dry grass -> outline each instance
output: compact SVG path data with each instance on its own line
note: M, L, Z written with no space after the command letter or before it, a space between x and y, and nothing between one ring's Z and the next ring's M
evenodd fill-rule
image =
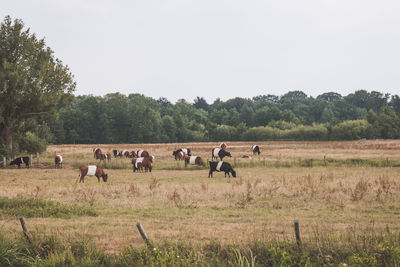
M382 168L353 166L349 167L302 167L280 168L269 167L237 168L238 178L224 178L222 173L209 180L207 169L171 170L156 170L151 173L133 173L131 169L108 169L109 183L98 183L96 178L89 177L84 184L77 184L78 172L74 165L84 162L96 162L91 153L93 146L51 146L41 159L43 169L38 168L24 169L1 169L0 196L12 197L23 196L45 198L69 204L74 203L86 206L93 206L99 213L99 217L81 217L69 219L47 218L36 218L27 220L29 229L36 229L41 232L50 232L70 236L89 236L110 252L118 252L127 245L140 246L144 244L138 234L135 223L139 221L143 224L150 238L156 241L168 240L199 242L218 239L223 242L245 242L255 238L267 240L272 237L293 238L293 220L300 219L301 235L310 237L317 230L339 233L350 229L354 231L369 229L382 230L388 227L393 230L399 230L400 188L400 168ZM327 142L321 143L294 142L286 143L282 142L264 143L262 153L284 157L295 154L307 158L309 153L337 155L341 158L362 157L370 158L371 154L395 159L400 156L400 141L365 141L361 142ZM115 145L99 146L110 150L114 147L123 148L144 148L157 157L154 164L166 165L183 164L172 159L172 150L181 146L192 148L194 154L204 157L215 144L189 144ZM64 169L56 169L50 164L55 151L62 152L65 162ZM5 228L20 231L20 225L16 218L4 217L1 221ZM244 150L250 143L239 142L228 145L236 156L250 152ZM129 159L120 159L129 167Z

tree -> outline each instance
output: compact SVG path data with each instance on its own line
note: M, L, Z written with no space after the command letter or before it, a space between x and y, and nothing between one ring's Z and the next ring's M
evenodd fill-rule
M206 100L202 97L196 97L196 100L195 98L193 106L198 109L202 109L206 111L210 110L209 109L209 105Z
M63 65L61 60L54 58L52 50L45 45L44 39L37 39L36 34L31 34L29 28L24 31L24 23L18 19L12 21L8 15L0 25L0 102L2 105L0 119L0 128L3 130L1 134L6 141L10 153L13 154L13 137L19 135L18 131L20 123L29 118L41 116L51 117L55 114L57 106L65 101L75 88L75 83L68 67Z

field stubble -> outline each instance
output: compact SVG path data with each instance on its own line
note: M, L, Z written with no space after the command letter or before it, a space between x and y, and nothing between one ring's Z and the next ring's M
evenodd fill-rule
M110 252L118 252L128 245L143 246L135 224L139 221L143 224L150 238L156 242L169 241L200 242L216 240L226 243L245 243L254 240L293 239L293 220L299 219L302 238L324 233L337 234L345 232L382 231L388 228L394 231L399 231L400 195L399 168L355 165L304 167L293 165L288 168L276 167L272 164L255 164L252 168L246 167L249 160L240 158L242 154L251 155L248 151L249 143L238 142L229 145L235 159L227 159L237 165L238 178L224 178L221 173L209 180L207 170L192 168L185 170L182 162L173 161L172 150L181 146L188 147L205 159L215 144L187 144L121 145L98 145L106 150L114 148L145 148L155 156L155 170L150 174L133 173L128 159L113 159L111 164L119 164L123 167L107 169L110 182L98 183L96 178L88 177L84 184L76 183L78 178L78 166L89 163L96 163L91 153L92 146L50 146L47 153L42 155L40 168L22 169L1 169L0 196L11 198L20 196L53 200L65 204L76 204L94 208L98 213L97 217L74 217L69 219L51 218L31 218L27 220L28 227L44 233L54 233L66 236L82 236L89 237ZM262 145L262 157L251 160L261 162L273 162L280 158L303 159L315 155L347 155L334 158L340 160L356 157L370 159L379 159L378 153L385 159L398 160L400 147L397 141L375 143L365 141L361 142L295 142L291 143L277 142ZM13 217L2 216L2 226L20 232L19 221ZM64 169L53 169L52 162L53 151L62 152L65 162Z

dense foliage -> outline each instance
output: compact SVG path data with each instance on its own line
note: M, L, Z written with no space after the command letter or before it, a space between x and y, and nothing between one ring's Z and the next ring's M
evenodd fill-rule
M24 23L17 19L13 21L8 15L0 25L0 154L11 154L15 151L21 150L33 152L39 152L45 149L48 138L47 133L33 131L39 122L36 120L39 116L48 120L54 119L57 109L71 96L75 87L75 83L68 67L63 65L59 59L55 58L51 49L45 45L44 39L38 39L29 29L24 29Z
M178 142L236 140L256 141L269 140L347 140L383 138L400 138L400 100L397 95L391 96L373 91L360 90L343 97L336 93L326 93L313 98L300 91L291 91L282 96L266 95L258 96L251 99L237 97L226 101L217 99L210 105L203 98L197 97L193 103L189 103L182 99L173 104L164 98L155 99L138 94L123 95L119 93L108 94L103 97L89 95L75 97L71 104L58 110L57 120L48 123L48 133L52 137L49 141L57 144L68 143L133 143Z

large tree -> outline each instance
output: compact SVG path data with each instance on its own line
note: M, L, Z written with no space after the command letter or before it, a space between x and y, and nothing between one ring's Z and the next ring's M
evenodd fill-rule
M34 117L41 116L45 116L49 117L55 114L57 106L71 94L75 88L75 83L72 75L67 66L64 66L60 60L54 57L53 52L50 48L46 46L44 39L39 39L27 29L24 29L24 23L18 19L13 20L7 15L0 26L0 101L1 105L0 110L0 124L1 134L6 141L10 153L12 154L13 142L13 137L18 136L19 125L25 120Z

